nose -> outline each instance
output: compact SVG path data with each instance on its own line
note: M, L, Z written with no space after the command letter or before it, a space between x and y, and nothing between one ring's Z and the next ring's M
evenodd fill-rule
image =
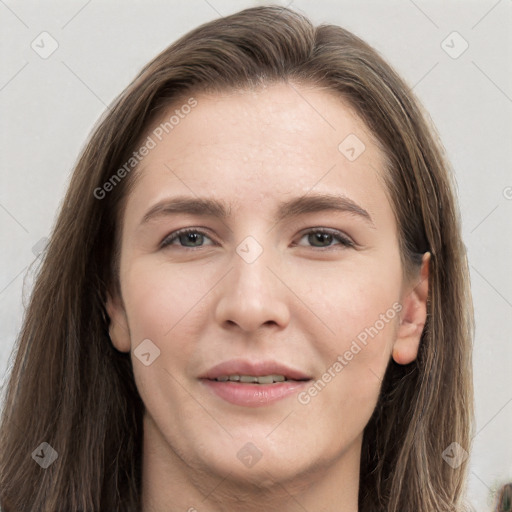
M223 280L219 283L218 296L215 312L216 321L224 328L232 328L236 326L247 333L255 331L265 325L276 325L280 328L286 327L290 319L290 311L287 301L290 293L280 272L279 258L271 258L271 251L263 251L261 255L254 261L244 259L243 254L234 253L230 265L232 269Z

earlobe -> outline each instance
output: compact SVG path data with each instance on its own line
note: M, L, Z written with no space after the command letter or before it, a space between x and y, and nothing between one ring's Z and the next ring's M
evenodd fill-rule
M400 317L400 324L398 328L397 337L393 346L392 356L395 362L402 365L408 364L414 361L417 356L420 342L427 316L427 304L429 284L429 273L430 253L428 252L423 255L420 273L418 277L418 281L402 300L402 309Z
M107 300L105 306L110 319L109 332L110 338L115 348L121 352L129 352L131 348L130 334L128 325L127 318L121 298L117 294L113 295L107 292Z

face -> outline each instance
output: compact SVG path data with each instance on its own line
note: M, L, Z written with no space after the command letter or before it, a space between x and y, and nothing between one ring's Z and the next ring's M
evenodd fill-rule
M250 91L194 96L197 103L191 110L174 105L147 135L155 142L136 172L141 173L127 200L122 225L120 270L121 296L110 296L107 306L112 322L111 339L118 350L131 351L137 387L146 407L145 434L158 449L154 456L204 472L263 484L270 476L286 481L359 459L363 431L376 405L382 378L392 356L400 365L414 360L425 317L426 282L416 286L426 272L425 267L411 282L403 278L396 224L383 179L384 157L364 124L339 97L320 89L282 84ZM167 135L160 126L178 109L182 114ZM199 199L215 202L209 209Z

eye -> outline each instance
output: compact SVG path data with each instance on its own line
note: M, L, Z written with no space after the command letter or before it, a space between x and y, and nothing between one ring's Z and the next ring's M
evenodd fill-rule
M163 240L160 245L161 249L171 245L180 245L187 248L201 247L205 239L210 239L204 231L194 228L186 228L172 233ZM181 243L179 244L173 243L177 240ZM193 245L186 245L189 241Z
M336 240L340 243L334 245L341 245L345 247L353 247L355 246L354 242L341 232L324 228L313 228L302 234L301 240L306 237L313 247L322 248L327 248L332 247L331 241Z
M344 247L355 247L354 242L341 232L324 228L313 228L302 234L301 240L306 237L311 246L319 249L332 247L332 242L336 240L340 243L333 245L340 245ZM212 240L207 235L205 231L195 228L185 228L172 233L161 242L160 247L164 248L171 245L177 245L191 249L198 247L204 246L205 239ZM214 243L205 245L216 245ZM174 243L178 240L179 244Z

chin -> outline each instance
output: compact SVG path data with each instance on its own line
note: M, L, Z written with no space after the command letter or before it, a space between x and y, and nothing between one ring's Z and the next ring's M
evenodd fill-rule
M281 484L301 477L307 474L313 465L313 458L298 459L297 455L306 456L302 449L299 455L296 449L292 451L281 448L277 445L264 440L256 441L235 441L230 442L230 447L224 447L217 444L206 458L204 452L197 455L202 458L201 462L204 469L210 473L214 472L224 477L229 474L229 479L238 485L252 487L256 486L260 489L272 489L277 483ZM297 441L296 446L302 446Z

